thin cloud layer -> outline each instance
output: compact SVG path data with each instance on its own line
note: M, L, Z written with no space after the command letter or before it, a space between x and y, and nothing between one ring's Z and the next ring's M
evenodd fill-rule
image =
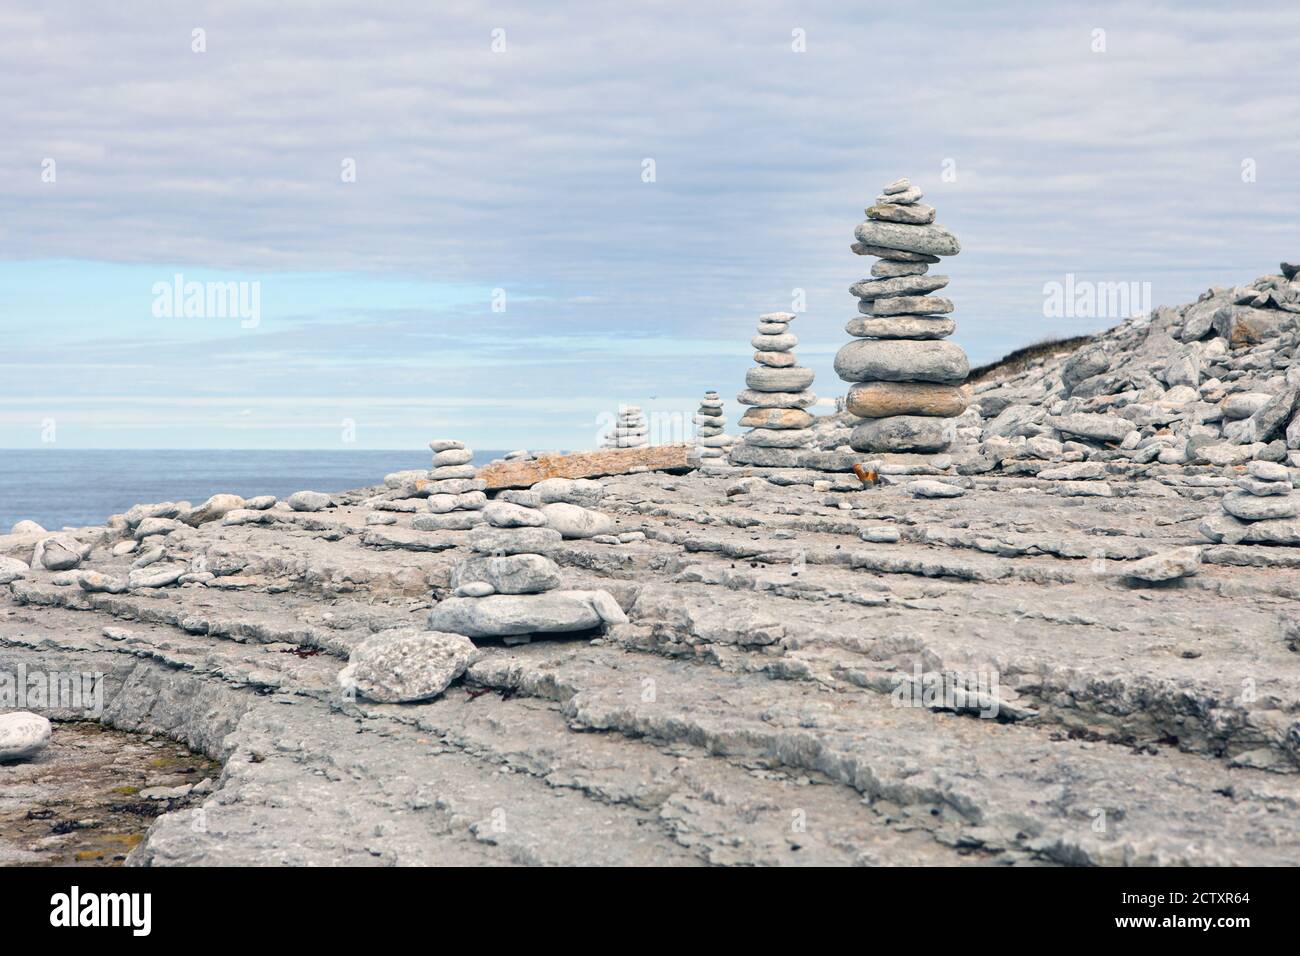
M798 351L825 397L844 391L829 365L854 305L846 289L866 268L847 248L863 208L886 180L910 175L964 243L963 255L945 263L962 343L977 362L1038 338L1103 328L1116 317L1043 318L1043 285L1072 274L1084 280L1150 283L1154 304L1184 302L1210 284L1247 281L1296 255L1298 10L1286 7L959 5L881 18L838 4L754 3L726 14L685 3L543 7L528 4L348 5L224 3L196 11L155 3L108 9L58 3L10 4L0 15L0 79L13 91L0 122L0 326L9 347L0 379L0 445L38 444L41 421L58 420L60 443L88 445L330 447L351 418L362 446L412 445L448 429L484 447L592 445L595 417L623 400L684 413L707 387L733 394L741 385L754 317L806 296ZM260 283L266 305L259 325L155 318L148 310L150 284L180 272ZM193 30L203 29L207 52L193 52Z

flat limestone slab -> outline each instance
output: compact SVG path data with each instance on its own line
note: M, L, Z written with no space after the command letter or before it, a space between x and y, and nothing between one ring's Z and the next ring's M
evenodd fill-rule
M547 478L590 478L626 474L639 469L655 471L688 471L695 467L687 458L692 445L672 444L621 449L606 449L590 452L542 457L534 460L505 462L487 465L479 470L478 479L487 482L487 489L526 488Z

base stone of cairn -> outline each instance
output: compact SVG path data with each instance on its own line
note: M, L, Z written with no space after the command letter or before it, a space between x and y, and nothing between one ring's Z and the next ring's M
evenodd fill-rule
M809 389L814 379L813 370L798 365L793 350L799 339L787 329L796 316L791 313L779 312L760 316L756 335L752 339L755 364L746 374L746 389L737 396L738 402L749 407L738 423L751 429L732 448L729 457L730 463L774 467L797 467L814 438L814 417L804 410L816 403L817 398Z
M693 420L697 427L696 435L697 439L696 444L691 453L691 457L702 461L724 459L736 439L725 432L726 421L723 402L716 391L707 391Z
M1290 545L1300 545L1300 495L1293 494L1293 482L1290 471L1284 464L1255 460L1248 465L1246 474L1236 480L1237 490L1222 496L1221 506L1224 513L1209 516L1201 522L1200 531L1206 538L1217 543L1234 544L1240 543Z
M961 250L956 236L934 221L935 209L919 202L923 192L903 178L887 185L855 232L854 253L880 257L871 269L872 278L856 282L849 291L859 300L859 315L847 323L845 331L856 339L839 350L833 364L838 375L851 384L845 403L846 410L861 420L850 435L849 444L855 451L933 453L947 449L955 436L955 421L969 405L969 392L962 387L969 372L969 361L962 347L943 340L955 330L950 299L930 294L946 287L949 277L928 275L929 265Z
M472 463L473 453L463 442L451 439L435 439L428 444L433 453L433 466L425 479L416 483L415 496L426 497L426 514L419 514L412 520L411 528L423 531L467 530L484 523L482 512L487 503L486 483L477 478L477 470Z
M511 644L528 642L532 635L585 631L628 622L626 616L612 595L602 590L560 590L560 569L551 556L567 536L586 536L563 532L547 525L560 522L548 517L544 495L536 490L506 490L482 510L486 525L473 529L468 540L473 555L454 567L451 580L453 595L438 603L429 613L426 626L431 630L456 633L472 638L501 638Z
M637 405L621 406L614 426L606 436L602 448L629 448L640 447L648 444L648 425L642 409Z

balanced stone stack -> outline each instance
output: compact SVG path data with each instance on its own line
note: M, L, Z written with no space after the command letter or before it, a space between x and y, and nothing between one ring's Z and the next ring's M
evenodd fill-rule
M585 631L628 622L616 600L606 591L560 590L560 568L550 556L561 546L563 534L549 525L542 494L536 491L504 491L482 510L487 525L473 530L468 538L473 555L455 567L450 581L454 594L434 606L428 617L428 629L479 638L499 637L511 644L528 642L533 634Z
M867 212L868 219L856 228L855 254L880 257L871 270L872 277L854 284L850 291L859 301L859 316L848 322L845 330L856 339L839 350L834 364L837 374L851 385L846 401L847 411L864 420L854 427L849 442L854 451L935 453L948 447L956 431L952 420L962 414L970 403L967 391L961 387L970 370L963 348L945 340L955 330L951 300L930 294L947 286L949 277L928 275L929 265L961 250L956 236L934 222L935 208L919 202L923 192L903 178L888 185Z
M460 441L449 439L435 439L428 444L434 453L432 470L428 472L427 480L420 483L420 490L427 495L427 514L421 514L412 520L412 529L431 531L454 530L467 530L483 523L482 509L487 505L486 483L476 477L477 471L472 462L474 453Z
M1240 490L1223 495L1221 503L1225 515L1206 518L1200 529L1210 540L1232 544L1239 543L1280 544L1293 545L1300 542L1300 496L1293 493L1293 482L1290 470L1282 463L1254 460L1248 463L1246 473L1235 481Z
M615 424L604 440L603 448L631 448L645 446L648 442L648 425L642 409L638 406L620 406L619 414Z
M752 338L755 366L749 369L746 376L747 389L738 394L739 403L751 407L740 420L739 425L752 429L733 446L729 457L732 463L774 467L797 467L814 437L814 417L804 410L816 402L816 395L808 390L814 379L813 370L798 365L793 350L798 340L788 329L795 314L780 312L760 316L756 335Z
M723 410L724 404L717 392L711 390L706 393L694 417L694 422L697 427L697 444L692 456L701 459L722 459L735 441L735 437L725 434L726 417Z

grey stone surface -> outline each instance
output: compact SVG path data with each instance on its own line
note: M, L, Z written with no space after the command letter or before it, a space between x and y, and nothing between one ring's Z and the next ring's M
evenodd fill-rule
M936 296L897 296L867 300L859 302L859 310L864 313L877 316L943 314L952 312L954 307L951 300Z
M45 717L25 710L0 714L0 762L26 759L35 756L48 744L52 733L51 722Z
M834 365L837 374L846 381L920 381L946 383L963 381L969 372L969 362L963 349L953 343L937 341L881 340L863 339L847 343L836 354Z
M861 337L923 340L944 338L955 332L956 324L952 319L939 317L903 315L887 317L858 316L846 323L845 330L850 336Z
M406 627L381 631L353 648L347 665L339 672L338 681L343 689L380 703L397 703L429 700L444 692L453 681L460 677L478 654L473 642L461 635Z
M849 441L850 446L857 451L870 452L937 452L946 449L955 437L955 428L950 419L920 416L898 415L879 419L867 419L853 429Z
M1199 566L1202 548L1195 546L1190 546L1150 556L1124 566L1123 571L1126 576L1143 582L1158 583L1186 577L1195 574Z
M456 566L451 575L450 586L455 590L472 583L488 584L496 594L537 594L557 588L560 584L560 569L552 559L541 554L517 553L510 555L478 555L467 559Z
M798 392L808 388L814 380L814 372L810 369L797 366L785 368L754 366L747 370L745 380L748 389L765 392L775 392L779 393Z
M960 252L960 244L954 235L939 224L914 225L868 220L858 225L855 230L855 237L863 244L927 255L942 256L954 255Z
M313 491L300 491L293 494L287 499L289 507L294 511L307 512L315 512L323 510L329 506L331 502L330 495Z
M872 300L883 297L898 296L913 296L922 295L946 287L949 281L947 276L922 274L860 281L850 286L850 294L861 300Z
M428 625L431 629L445 630L475 638L485 638L515 635L568 633L626 622L626 617L610 595L602 591L555 590L542 594L520 595L498 594L476 599L453 597L438 603L429 614Z

